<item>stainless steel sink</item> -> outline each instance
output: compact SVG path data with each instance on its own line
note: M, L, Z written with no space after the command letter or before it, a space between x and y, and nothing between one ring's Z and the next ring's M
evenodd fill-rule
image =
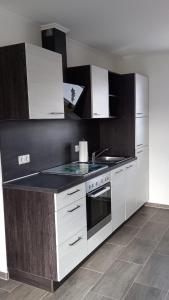
M122 157L110 156L101 156L97 158L96 159L97 162L113 163L118 163L123 161L129 158L125 157Z

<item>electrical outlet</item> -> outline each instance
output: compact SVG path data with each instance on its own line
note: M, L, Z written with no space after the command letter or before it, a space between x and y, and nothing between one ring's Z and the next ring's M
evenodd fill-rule
M75 152L79 152L79 145L75 145Z
M28 154L24 155L18 156L18 164L20 165L30 163L30 154Z

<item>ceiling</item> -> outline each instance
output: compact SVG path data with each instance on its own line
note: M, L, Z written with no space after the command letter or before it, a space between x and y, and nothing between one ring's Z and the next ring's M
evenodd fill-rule
M0 4L5 8L24 16L28 17L32 20L41 24L54 23L58 23L70 29L69 35L71 38L87 44L87 45L115 54L121 55L143 53L153 51L169 51L169 0L0 0Z

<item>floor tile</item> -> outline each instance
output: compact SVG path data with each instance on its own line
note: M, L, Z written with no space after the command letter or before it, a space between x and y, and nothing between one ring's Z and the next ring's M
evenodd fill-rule
M166 224L162 223L148 222L140 231L137 236L137 237L142 239L156 241L160 241L166 230Z
M152 255L144 267L140 274L136 280L136 282L141 284L150 286L165 290L168 290L169 288L169 256L165 256L157 254L152 254Z
M103 296L97 293L93 292L90 291L83 299L84 300L112 300L113 298Z
M7 298L8 296L9 294L10 293L2 290L0 290L0 300L5 300L9 298Z
M136 264L126 262L117 260L109 269L103 276L95 286L93 289L94 292L97 292L105 296L114 298L115 299L121 299L127 291L133 282L138 273L140 269L140 266Z
M163 292L159 289L151 287L144 286L136 283L134 283L132 287L129 291L127 295L124 299L125 300L165 300L166 292Z
M137 212L143 213L150 217L154 215L158 210L158 208L146 206L144 206Z
M0 279L0 288L9 292L10 292L20 285L22 283L17 282L19 281L11 280L12 279L8 280L4 280Z
M149 255L150 255L157 244L157 243L153 241L143 240L136 238L122 251L122 252L119 258L127 261L131 261L136 263L139 264L143 264Z
M8 292L5 296L4 294L4 299L2 295L2 298L3 300L41 300L42 298L46 293L46 291L41 289L36 288L29 285L21 284L21 285L14 289L13 292L9 293ZM0 294L0 298L1 300L1 296Z
M139 227L139 228L144 226L150 218L147 214L141 213L139 212L137 213L127 221L126 225L137 227Z
M119 244L124 246L128 244L133 238L134 240L134 237L138 232L139 229L131 226L127 226L125 225L123 226L114 233L107 241L107 243Z
M158 246L156 249L156 252L160 252L162 254L169 255L169 230L168 230L163 237Z
M117 258L120 254L121 252L124 247L120 245L116 244L104 244L86 261L82 267L85 267L99 272L103 272L104 273Z
M53 295L49 295L44 298L43 300L81 300L86 294L97 282L101 277L99 273L85 269L81 268L80 269L67 279L63 285L59 287Z
M165 223L169 225L169 209L158 209L158 211L152 216L151 221L156 222Z

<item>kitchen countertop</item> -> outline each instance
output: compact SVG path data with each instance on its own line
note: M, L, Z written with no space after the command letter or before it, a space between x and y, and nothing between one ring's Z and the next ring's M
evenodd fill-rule
M40 173L20 179L6 183L3 184L4 189L5 188L35 191L41 191L46 192L59 193L77 185L85 182L93 178L108 172L112 170L120 167L133 161L137 159L136 157L132 157L120 163L113 165L109 164L108 166L109 167L102 170L83 176L74 176L64 175L48 174Z

